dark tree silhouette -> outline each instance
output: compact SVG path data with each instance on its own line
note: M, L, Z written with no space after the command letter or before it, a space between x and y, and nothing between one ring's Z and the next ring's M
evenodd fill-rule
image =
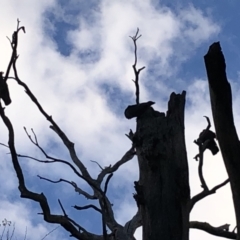
M141 37L138 30L132 38L135 47L133 68L135 75L134 83L136 88L136 105L131 105L126 108L125 115L128 119L136 117L136 131L131 130L127 136L132 141L132 145L119 161L108 167L102 168L96 179L92 177L87 170L83 162L76 154L74 144L61 129L51 116L47 114L31 91L18 75L16 64L18 58L17 51L19 30L25 31L24 27L19 27L18 21L17 29L14 33L11 41L12 54L5 77L5 84L9 76L9 72L12 67L15 81L24 88L26 93L49 123L51 124L50 128L55 132L62 141L69 152L72 162L52 157L40 146L33 130L31 135L25 130L30 140L47 157L44 161L33 157L20 155L16 152L14 140L14 129L10 120L4 112L4 108L0 105L0 115L9 133L8 146L10 150L13 166L18 179L18 187L21 197L29 199L39 203L45 222L59 224L74 238L84 240L133 240L136 228L143 226L143 240L187 240L189 236L189 227L205 231L213 235L233 239L240 238L235 232L229 232L229 223L215 228L206 222L189 222L189 214L197 202L214 193L229 182L228 179L209 190L202 171L204 150L211 147L203 145L209 140L214 140L215 135L212 131L210 135L204 136L211 126L209 119L207 127L196 141L199 147L198 157L199 161L199 175L202 187L202 191L191 198L189 185L188 166L185 142L184 123L185 91L179 94L171 93L166 114L155 110L152 106L155 102L140 103L139 76L144 67L137 69L137 40ZM52 214L46 196L42 193L34 192L27 188L23 172L19 162L19 157L24 157L45 163L61 163L67 165L80 178L92 188L92 195L82 189L75 183L61 178L56 181L39 176L39 178L53 183L64 182L68 183L75 191L91 200L98 200L99 205L91 204L84 206L72 206L78 211L91 208L98 212L102 217L102 235L93 234L85 229L78 223L69 217L59 198L58 202L62 210L62 215ZM239 231L240 215L240 181L239 142L233 121L230 83L226 79L224 58L219 43L214 43L210 48L205 58L206 65L209 82L212 108L217 137L229 177L233 194L237 221L237 228ZM136 192L134 196L138 209L134 217L124 225L120 225L115 218L110 200L107 195L108 185L114 173L123 164L131 160L136 155L138 159L140 176L139 180L134 182ZM106 232L108 227L110 233ZM105 184L101 187L104 180Z

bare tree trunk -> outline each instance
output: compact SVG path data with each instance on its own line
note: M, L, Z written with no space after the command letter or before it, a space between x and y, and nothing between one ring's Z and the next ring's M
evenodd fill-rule
M227 79L226 72L226 66L225 61L219 42L216 42L211 45L208 52L204 58L208 77L210 94L213 117L217 137L223 158L229 177L232 191L237 223L238 240L240 239L239 232L240 234L240 146L238 136L235 127L233 118L232 105L232 98L231 87Z
M189 231L189 206L190 194L188 174L188 167L184 131L184 113L185 99L186 91L181 94L171 93L167 114L157 112L150 107L137 121L137 131L135 135L136 147L140 170L140 179L136 186L137 194L137 200L141 209L143 230L143 240L187 240Z

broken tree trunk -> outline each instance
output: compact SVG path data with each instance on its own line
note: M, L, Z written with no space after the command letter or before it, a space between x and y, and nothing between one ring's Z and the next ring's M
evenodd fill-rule
M184 113L185 99L186 91L181 94L172 93L169 101L167 114L157 112L151 107L141 116L137 120L137 130L135 135L136 147L140 170L140 178L138 183L135 183L137 192L136 200L141 210L143 231L143 240L188 240L189 224L189 204L190 194L188 174L188 167L184 131Z
M208 53L204 57L207 72L213 117L217 137L227 172L229 176L233 198L235 210L237 225L238 240L240 239L240 170L240 146L239 141L235 127L233 118L232 105L232 98L231 87L227 79L226 72L226 66L224 56L221 50L220 43L215 41L209 48Z

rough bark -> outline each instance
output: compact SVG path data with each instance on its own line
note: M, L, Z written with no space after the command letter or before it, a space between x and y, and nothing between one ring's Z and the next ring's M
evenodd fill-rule
M136 188L137 192L137 200L142 213L143 236L143 240L187 240L189 229L189 207L190 193L188 177L188 167L184 131L184 113L185 99L186 91L181 94L172 93L169 101L167 114L161 113L153 110L153 108L149 108L142 116L137 119L137 129L135 137L136 147L140 170L140 178Z
M232 105L232 98L231 87L227 79L226 72L226 66L224 56L221 50L220 43L216 42L211 45L207 54L204 56L208 79L212 110L216 133L219 144L225 165L228 173L231 186L236 217L237 225L237 232L240 233L240 146L238 136L235 127L233 118ZM237 239L240 239L239 233Z

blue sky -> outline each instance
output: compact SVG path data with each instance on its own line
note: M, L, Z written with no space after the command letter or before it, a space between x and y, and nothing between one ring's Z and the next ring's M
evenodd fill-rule
M100 170L91 160L98 161L103 167L113 164L122 157L131 146L130 142L125 136L130 128L135 129L135 120L126 120L123 116L124 109L135 102L132 65L133 61L133 45L129 36L134 35L138 26L142 35L138 42L139 57L138 67L146 66L140 78L141 90L140 101L156 101L155 110L166 111L168 98L172 91L180 92L186 89L187 98L185 117L186 142L187 146L190 176L191 194L195 195L201 190L197 172L197 164L193 159L197 152L197 148L192 142L206 125L205 119L201 116L207 115L212 119L203 57L211 44L215 41L220 41L226 60L228 77L232 84L235 120L237 129L239 129L240 112L238 108L240 102L239 93L240 89L239 80L240 59L239 50L239 11L240 4L236 1L185 1L175 0L171 1L141 0L109 0L93 1L74 0L64 1L46 0L35 2L29 0L21 1L21 6L17 0L2 0L3 11L0 17L1 43L0 70L5 71L12 51L6 36L10 36L15 29L17 17L21 20L21 24L26 27L26 34L20 33L18 69L20 78L27 83L46 111L52 116L62 129L74 143L79 157L93 176L97 176ZM46 194L53 212L57 214L62 214L56 199L60 198L68 213L72 217L88 230L99 234L101 230L100 216L92 211L77 212L70 206L87 204L86 199L64 183L54 184L37 179L37 174L56 180L63 178L77 182L81 188L89 190L85 183L72 174L71 170L60 164L42 164L22 158L20 162L25 174L28 187L32 190ZM69 156L61 141L49 128L49 124L38 111L36 107L28 98L22 89L12 80L8 81L12 104L6 108L6 113L12 121L16 134L16 146L18 153L44 159L40 152L31 144L23 130L24 125L30 133L33 128L41 145L52 156L71 161ZM43 221L38 204L19 198L16 177L6 148L0 147L0 180L3 184L0 190L0 217L15 222L16 234L22 240L27 226L27 236L37 240L56 227ZM108 194L110 200L114 205L115 217L120 224L124 224L136 213L136 205L132 197L134 181L138 180L138 170L136 157L117 171L110 183ZM229 186L226 187L197 204L191 214L191 220L208 222L215 227L227 223L231 224L230 229L236 227ZM206 153L204 171L207 183L212 187L226 179L226 174L220 154L213 158L210 153ZM200 231L190 230L190 239L202 239L213 240L218 238ZM59 228L46 239L69 239L68 234ZM7 132L4 125L0 122L0 143L7 143ZM135 234L137 240L141 240L141 228Z

